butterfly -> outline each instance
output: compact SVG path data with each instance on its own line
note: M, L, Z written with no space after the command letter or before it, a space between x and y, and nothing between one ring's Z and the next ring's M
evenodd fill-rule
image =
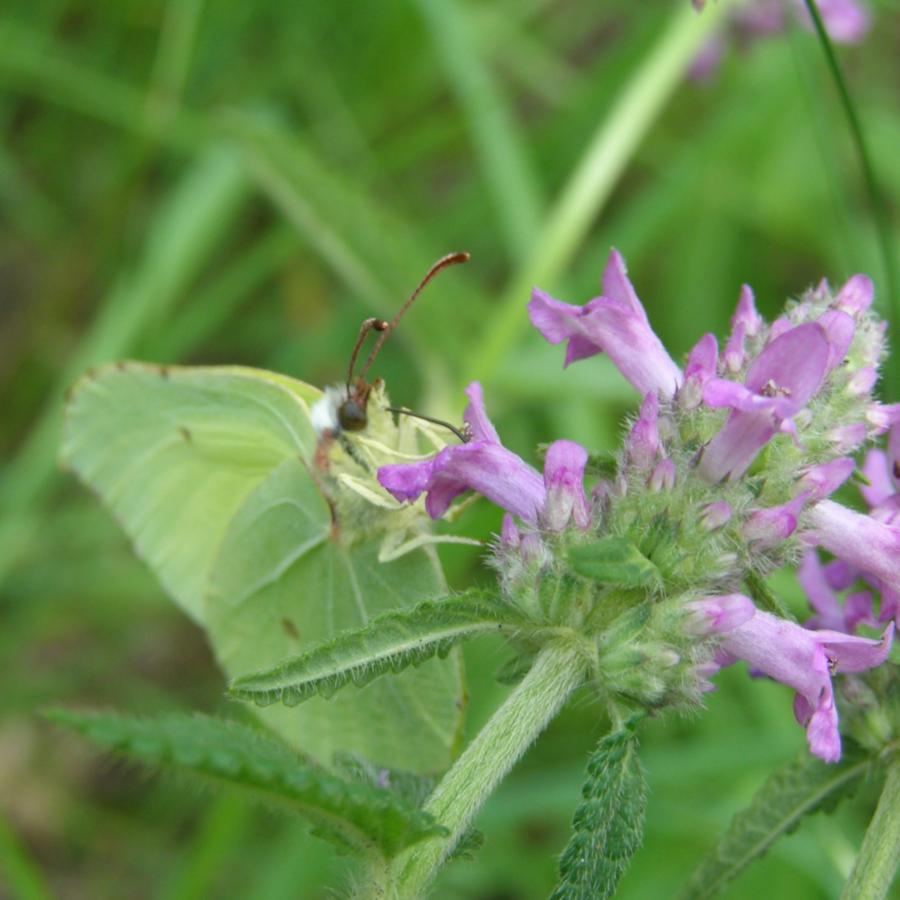
M268 668L346 629L359 628L378 613L443 595L448 591L432 543L437 539L422 508L398 504L378 485L375 474L381 464L418 458L443 446L446 433L429 417L395 416L382 383L364 380L370 365L404 313L434 273L468 255L454 254L435 264L392 322L372 318L364 322L351 357L346 384L323 390L288 376L241 366L172 367L123 361L86 373L71 390L66 409L61 459L111 510L135 548L176 603L206 631L219 663L230 677ZM257 711L266 723L301 751L329 767L336 753L354 753L378 763L424 773L447 767L460 742L464 690L460 660L453 654L356 691L343 691L328 701L318 698L296 708L273 706ZM360 375L353 377L354 364L367 335L380 333Z

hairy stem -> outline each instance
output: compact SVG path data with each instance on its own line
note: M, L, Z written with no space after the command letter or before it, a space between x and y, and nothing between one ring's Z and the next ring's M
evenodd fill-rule
M496 712L441 781L427 803L426 810L451 831L448 837L433 839L414 848L396 864L399 893L404 898L420 897L490 794L555 715L568 697L583 682L585 667L583 651L571 642L557 641L547 645L538 656L531 670Z
M873 818L870 823L853 869L841 895L841 900L878 900L887 896L895 873L900 862L900 753L895 753L889 763L885 783Z

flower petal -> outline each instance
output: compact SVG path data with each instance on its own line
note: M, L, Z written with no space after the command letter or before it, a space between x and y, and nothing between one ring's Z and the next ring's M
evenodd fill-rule
M800 477L799 484L801 489L808 492L811 500L819 500L828 497L844 483L852 474L855 468L855 461L849 457L840 457L825 463L811 467Z
M746 660L752 668L794 689L798 694L794 707L798 720L806 726L809 745L812 752L828 762L833 762L840 758L840 737L831 681L831 665L839 671L861 671L879 665L886 656L894 630L889 626L881 640L872 640L830 631L816 632L758 610L751 619L723 636L722 648L728 656Z
M823 547L851 565L884 581L889 585L900 583L900 528L886 524L829 500L823 500L816 504L809 512L810 524L814 531L812 537Z
M650 391L671 397L682 381L681 372L650 327L644 310L627 276L622 258L616 251L612 251L603 278L604 296L591 300L582 307L574 307L556 300L535 288L528 309L531 322L551 344L569 340L565 364L601 352L607 353L626 378L644 395Z
M817 615L805 623L808 627L823 628L841 630L845 624L843 610L836 594L829 585L825 576L825 571L815 550L810 550L805 555L797 571L797 577L812 607Z
M660 450L660 441L658 429L658 420L659 402L656 394L651 392L645 395L638 417L633 424L626 440L627 454L630 462L641 469L647 469L655 462Z
M831 349L825 330L817 323L811 322L789 329L767 345L750 367L746 380L747 387L756 394L768 395L774 392L785 397L793 411L800 410L819 388L825 375Z
M872 280L864 274L855 274L841 287L834 301L835 307L855 317L868 309L872 304L874 296L874 286Z
M444 514L455 497L466 490L475 490L497 505L527 522L536 523L544 502L545 493L542 477L515 454L500 445L481 441L445 448L433 458L415 463L383 466L378 471L378 482L398 500L413 500L426 491L426 509L431 518L438 518Z
M551 444L547 451L544 470L544 484L546 496L540 518L542 523L552 531L563 531L572 519L578 527L584 529L590 525L591 516L583 485L584 473L588 458L588 452L575 442L559 440Z
M469 384L465 391L469 401L463 417L465 422L470 426L473 439L497 444L501 443L499 436L487 415L484 402L482 385L476 381Z

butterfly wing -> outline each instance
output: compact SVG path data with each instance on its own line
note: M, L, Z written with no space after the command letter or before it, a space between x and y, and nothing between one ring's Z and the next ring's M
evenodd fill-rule
M205 627L225 671L232 676L268 667L312 643L359 624L378 612L445 592L441 570L430 553L420 550L387 565L376 562L388 512L372 510L381 533L369 536L356 530L352 543L346 540L315 464L317 444L308 409L322 392L294 379L242 367L167 368L127 362L88 374L76 386L67 408L62 458L114 513L141 556L157 574L167 592L196 621ZM265 720L298 747L328 765L335 751L352 751L381 762L425 772L446 767L459 729L462 685L458 659L430 663L403 676L327 702L317 700L299 709L269 708L260 712Z

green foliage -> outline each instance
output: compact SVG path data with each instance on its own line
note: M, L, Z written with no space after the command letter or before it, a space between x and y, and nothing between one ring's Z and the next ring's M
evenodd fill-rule
M388 613L375 619L362 629L344 634L270 670L240 677L231 684L230 694L263 705L279 702L292 706L301 703L318 694L327 698L350 683L362 687L384 674L400 672L410 666L416 666L436 655L445 656L456 643L482 634L517 630L528 623L516 609L479 590L437 601L427 601L412 608Z
M292 817L273 819L236 796L242 827L211 856L200 837L215 826L215 813L178 785L94 777L46 730L29 725L32 708L71 698L133 709L216 704L222 685L199 632L160 602L159 592L99 507L54 466L62 392L83 369L129 355L158 361L247 362L323 384L341 379L358 322L366 315L389 317L426 265L448 249L472 250L472 264L433 284L377 361L397 403L457 421L464 373L479 378L503 440L528 459L537 443L565 435L603 453L612 449L639 398L605 355L562 369L561 352L533 335L522 312L534 283L573 304L597 295L599 268L611 244L622 250L652 324L678 362L703 331L724 334L742 280L751 283L761 310L772 314L787 294L827 274L833 285L857 270L876 279L876 305L900 310L900 293L887 290L844 119L814 34L799 26L724 55L718 72L701 86L674 73L664 101L637 132L609 127L611 113L634 110L629 83L659 69L654 49L672 30L658 3L454 3L467 26L463 51L478 62L509 112L475 107L448 63L458 36L427 25L415 2L279 4L12 2L0 26L4 140L0 144L0 258L4 476L0 499L1 655L6 676L0 707L4 813L16 841L48 884L92 897L118 896L138 873L142 892L155 897L247 896L276 900L322 897L322 885L342 882L341 864ZM619 887L622 898L668 897L697 847L710 845L747 789L804 744L782 687L750 682L736 669L722 671L703 715L688 722L656 722L642 734L641 752L653 784L647 845ZM436 894L449 900L491 894L544 900L556 881L543 841L562 843L583 766L584 740L598 727L595 704L573 703L479 818L491 849L472 867L449 869ZM900 61L886 0L871 4L874 26L860 46L838 46L889 207L900 209L900 122L890 85L899 83ZM848 802L770 851L727 891L736 900L808 900L832 894L839 875L827 843L861 840L863 810ZM528 274L505 252L510 243L489 178L512 177L472 151L476 140L496 155L519 140L548 211L585 199L576 229L560 216L542 216ZM470 735L506 693L494 681L500 642L487 638L466 644ZM470 548L448 548L441 556L456 589L485 578ZM590 190L580 173L605 169L601 132L624 148L608 188ZM486 539L500 522L488 503L477 503L455 527ZM209 871L204 890L173 892L170 876L199 863ZM284 658L303 650L273 613L269 641ZM508 339L495 354L483 354L497 332L489 317L509 303ZM277 141L237 132L231 114L255 123L261 110ZM425 671L423 667L323 703L339 716L337 705ZM697 17L686 0L671 8L703 29L713 2ZM166 37L199 7L197 26L183 41ZM319 700L291 710L268 706L265 715L305 716ZM476 116L491 113L490 134L476 137ZM0 877L22 891L5 856ZM900 353L886 361L899 385Z
M174 714L152 719L131 717L108 713L81 713L55 709L47 715L54 721L76 731L97 745L135 759L152 767L172 768L215 783L244 789L264 802L296 811L314 824L316 833L343 848L367 853L373 843L389 857L426 838L446 833L429 814L404 802L395 793L360 782L349 783L309 763L284 744L240 723L201 715Z
M421 549L386 564L378 560L387 512L361 501L341 520L329 491L340 491L316 469L317 440L310 421L309 405L321 396L320 390L285 376L241 367L161 367L125 362L87 375L78 383L67 406L63 460L105 501L174 600L207 630L221 665L230 676L267 668L345 630L361 627L377 614L442 593L446 589L434 554ZM365 695L350 695L331 705L312 704L298 713L276 708L260 715L294 746L328 766L335 751L347 751L416 771L435 771L449 765L461 723L461 674L456 659L410 672L389 686L375 686Z
M646 800L646 783L637 753L638 747L635 729L641 716L634 716L620 728L602 739L589 760L587 771L588 777L582 789L583 802L576 809L573 820L574 833L560 859L560 882L550 900L599 900L612 896L633 855L642 843Z
M830 811L854 790L870 769L872 760L851 746L845 746L842 760L836 764L827 764L806 753L767 779L746 809L737 814L715 848L696 869L681 896L682 900L699 900L715 896L754 860L763 855L781 835L794 831L804 817L823 809Z
M578 573L607 585L624 588L646 587L660 583L660 574L652 562L643 555L637 547L625 538L610 536L589 544L571 548L568 555L571 566Z

